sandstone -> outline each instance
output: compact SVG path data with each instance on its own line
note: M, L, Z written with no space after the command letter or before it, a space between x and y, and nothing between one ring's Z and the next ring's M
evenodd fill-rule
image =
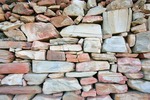
M18 29L16 30L12 30L4 31L4 34L9 38L11 38L15 40L21 40L19 41L25 40L26 41L27 40L24 34L23 33L23 32Z
M100 96L92 97L88 97L87 100L114 100L108 95L103 95L105 96Z
M92 53L91 56L94 60L101 60L113 62L117 62L115 61L117 60L114 54L106 54L102 53L100 54L96 53Z
M98 72L69 72L65 74L67 78L68 77L79 77L77 78L84 77L89 77L93 76Z
M81 78L80 81L81 86L82 85L86 85L93 84L97 82L97 79L93 77L90 77L86 78Z
M99 23L104 19L100 16L85 16L82 21L82 23Z
M17 21L13 23L5 21L6 22L1 22L0 25L0 30L2 31L6 31L18 28L22 25L23 25L23 23L19 21Z
M45 50L46 49L47 50L48 49L50 44L46 42L34 41L33 41L31 49L34 50Z
M150 81L150 73L147 71L143 71L144 76L143 79Z
M24 75L24 79L26 80L28 85L39 85L43 83L47 76L47 74L35 74L29 73Z
M73 20L68 16L60 15L62 16L59 16L51 18L51 22L54 26L58 28L71 25L74 24Z
M81 51L82 49L81 45L75 44L70 45L72 44L66 44L66 45L52 46L50 46L50 50L63 51Z
M81 24L77 25L72 25L62 29L60 33L61 36L64 37L86 37L95 38L93 37L100 38L101 40L102 37L101 26L97 24ZM92 31L95 30L94 32Z
M41 6L48 6L56 4L56 0L40 0L37 4Z
M91 90L87 92L82 92L82 95L81 93L82 97L95 97L96 96L96 92L94 88L93 90Z
M92 53L90 52L95 53L100 53L101 51L101 39L97 38L85 38L84 42L83 51L85 52L89 52Z
M1 84L4 85L22 85L23 75L24 74L10 74L8 75L2 79Z
M80 16L78 15L84 16L84 12L83 8L82 8L79 6L75 4L72 4L70 5L64 9L63 14L63 15L74 16Z
M73 100L84 100L83 97L80 96L72 92L66 92L63 96L63 98L61 99L66 100L70 100L70 98Z
M146 23L147 20L144 18L139 18L137 19L133 21L132 21L131 25L132 23L132 26L141 25L141 24Z
M28 50L21 50L23 51L19 51L15 52L15 56L19 58L26 59L30 59L41 60L45 60L45 56L46 52L45 50L36 51Z
M50 94L60 92L67 91L71 91L80 90L82 88L78 82L77 79L73 78L63 78L59 79L48 79L44 82L43 89L44 94Z
M0 14L0 22L5 21L5 15L4 14Z
M144 77L142 76L144 76L142 72L137 72L139 73L126 73L125 76L130 79L140 79Z
M88 0L87 3L87 8L92 8L96 6L97 5L96 0Z
M103 14L103 34L105 35L109 35L116 34L129 31L130 29L130 25L132 17L132 13L131 9L118 9L120 10L116 10L105 12ZM121 0L119 0L121 1L123 1ZM126 0L123 0L124 1Z
M136 26L132 27L131 30L133 33L137 33L146 32L147 30L146 24L144 22L143 24Z
M143 53L139 54L139 56L137 57L144 59L144 58L148 58L149 60L150 56L150 53L149 52L147 53Z
M83 87L82 85L82 90L86 92L91 90L93 88L92 85L84 85Z
M1 86L0 89L0 93L3 94L32 94L41 93L41 87L37 86L23 86L25 87L19 86Z
M89 10L86 15L87 16L95 15L99 15L105 12L106 10L107 9L101 6L97 6L95 7L94 7L90 9Z
M70 54L66 54L66 60L69 62L78 62L77 55Z
M111 84L107 84L97 83L96 86L96 91L98 95L107 95L111 93L123 93L127 92L128 88L127 85Z
M133 50L134 53L141 53L146 52L150 52L149 40L150 34L149 33L150 31L146 32L144 32L136 34L136 42L134 47Z
M79 24L83 18L83 16L79 15L74 21L75 24Z
M111 72L115 72L116 73L118 69L118 68L117 64L111 64L110 71Z
M146 80L150 80L150 69L149 64L150 66L149 59L143 59L142 61L141 59L142 65L142 69L144 76L145 81Z
M1 94L0 96L0 100L12 100L13 97L11 95L7 95Z
M50 20L50 18L44 15L40 14L39 14L35 17L36 21L41 22L49 22Z
M42 94L38 94L31 100L61 100L61 97L54 97L50 95Z
M142 9L144 13L150 13L150 4L144 4L143 8ZM146 1L147 1L148 0L146 0Z
M142 66L141 61L137 58L118 58L118 63L117 61L118 67L118 71L122 73L135 73L140 71Z
M34 22L35 21L35 17L33 16L21 16L20 19L22 22L27 23Z
M0 62L3 63L9 63L13 61L15 57L13 53L6 50L0 50Z
M86 3L86 1L78 0L72 0L71 3L71 4L76 5L85 10L87 10ZM65 1L68 2L67 0Z
M33 6L34 11L37 13L37 14L46 12L47 7L45 6L38 6L37 5Z
M118 53L114 56L119 57L124 57L135 58L139 55L138 54L134 54L126 53Z
M77 38L59 38L55 39L50 39L50 44L53 45L58 45L71 44L75 44L79 41L78 40Z
M127 49L124 38L121 36L113 36L113 37L105 39L102 47L102 52L117 52L122 53L123 52L127 52Z
M52 74L49 74L48 77L52 79L61 78L65 77L64 76L64 73L56 73Z
M133 20L138 20L136 19L144 18L145 17L144 13L140 12L134 12L133 15Z
M133 89L139 91L147 93L150 93L150 82L149 81L141 80L131 80L131 79L127 81L128 86Z
M150 97L149 94L139 92L135 91L131 91L126 93L120 94L115 94L114 99L117 100L134 100L132 99L137 100L149 100Z
M24 32L27 37L28 41L43 40L52 38L56 38L59 37L58 32L54 26L50 23L44 23L40 22L38 23L28 23L21 26L21 30Z
M148 29L150 32L150 16L148 19Z
M133 47L135 44L136 38L134 34L131 34L127 36L127 41L129 45L129 47Z
M29 63L6 63L4 64L0 64L0 70L1 68L0 73L1 74L12 74L10 73L15 74L19 74L28 73L29 71Z
M66 72L73 71L74 70L74 66L76 66L72 63L68 62L63 62L49 61L32 61L32 68L34 69L32 69L34 73L51 73L62 72Z
M88 61L90 62L86 62L78 63L76 65L76 71L95 71L104 70L108 70L110 67L109 63L106 61Z
M79 54L77 58L79 62L85 62L90 61L90 57L88 53L81 53L83 54Z
M133 4L132 0L115 0L113 1L109 4L107 6L107 10L114 10L128 8L130 8L134 5Z
M47 9L45 13L43 14L49 17L57 16L56 15L56 13L50 9Z
M35 95L33 94L21 94L23 95L19 94L21 95L15 95L13 99L14 100L29 100Z
M34 13L35 12L31 9L28 8L30 7L24 4L16 4L12 11L14 13L25 15L30 15Z
M65 58L65 53L63 52L56 51L52 51L48 50L47 55L47 60L52 60L56 61L54 60L59 61L65 61L66 57Z

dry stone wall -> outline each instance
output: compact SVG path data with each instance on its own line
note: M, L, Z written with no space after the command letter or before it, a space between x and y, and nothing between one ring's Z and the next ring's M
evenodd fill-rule
M150 0L74 0L0 0L0 76L0 100L150 100Z

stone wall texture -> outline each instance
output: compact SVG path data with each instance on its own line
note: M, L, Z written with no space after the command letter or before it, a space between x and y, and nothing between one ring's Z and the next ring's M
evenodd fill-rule
M150 0L0 0L0 100L150 100Z

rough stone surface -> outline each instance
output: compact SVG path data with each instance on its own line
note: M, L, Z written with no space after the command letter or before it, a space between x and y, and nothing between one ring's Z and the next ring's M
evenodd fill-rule
M59 38L55 39L50 39L50 44L53 45L58 45L71 44L75 44L79 41L78 40L77 38Z
M52 60L56 61L54 60L59 61L65 61L66 57L65 58L65 53L64 52L54 51L50 51L50 49L47 53L47 60Z
M93 77L89 77L87 78L81 78L80 83L82 85L86 85L93 84L97 82L97 79Z
M13 61L15 57L13 53L6 50L0 50L0 62L3 63L9 63Z
M43 94L39 94L35 96L32 100L61 100L61 97L54 97L50 95Z
M98 72L68 72L67 74L66 72L66 77L89 77L93 76Z
M70 100L70 96L72 100L83 100L83 97L80 96L72 92L66 92L63 97L63 100Z
M105 8L101 6L97 6L92 8L87 12L86 16L97 15L99 15L103 13L104 11L105 13L106 8Z
M21 95L15 95L13 99L14 100L21 100L19 99L24 100L29 100L35 95L33 94L21 94L23 95L19 94Z
M92 97L88 97L87 100L114 100L108 95L104 95L106 96L100 96Z
M13 97L11 95L7 95L1 94L0 96L0 100L12 100Z

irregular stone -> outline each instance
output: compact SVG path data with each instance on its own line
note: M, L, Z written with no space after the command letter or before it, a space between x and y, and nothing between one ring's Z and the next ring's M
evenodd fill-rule
M52 5L48 7L50 9L54 11L62 9L60 7L62 6L59 5ZM61 12L62 12L62 11L61 10Z
M150 13L150 4L144 4L143 8L142 9L143 12L146 13ZM146 1L147 1L148 0L146 0Z
M9 95L0 94L2 95L0 95L0 100L12 100L13 96Z
M63 96L63 98L61 99L66 100L70 100L70 96L72 100L84 100L82 96L81 98L81 96L76 94L72 92L66 92Z
M45 13L43 14L49 17L57 16L56 15L56 13L50 9L47 9Z
M89 91L93 88L92 85L84 85L83 87L82 85L82 90L87 92L88 91Z
M52 74L49 74L48 77L52 79L61 78L65 77L64 76L64 73L56 73Z
M146 80L150 80L150 66L149 59L143 59L142 61L141 59L142 65L142 69L144 76L145 81Z
M85 16L82 21L82 23L99 23L104 19L100 16Z
M47 55L47 60L52 60L56 61L54 60L59 61L65 61L66 60L65 53L64 52L54 51L48 50Z
M9 75L3 78L1 82L2 85L22 85L23 81L22 83L23 78L23 74L9 74Z
M116 73L107 71L99 71L98 74L98 78L99 82L110 83L114 83L125 84L125 83L127 80L127 78L120 73Z
M132 23L132 26L141 25L141 24L146 23L147 20L144 18L139 18L137 19L133 21L132 21L131 25Z
M74 21L75 24L79 24L83 18L84 17L80 15L80 16L77 17Z
M136 42L134 47L133 50L134 53L141 53L146 52L150 52L149 43L149 39L150 35L149 34L149 30L148 32L144 32L136 34Z
M148 51L147 53L143 53L139 54L139 56L137 57L144 59L144 58L148 58L149 60L150 56L150 53Z
M83 51L85 52L89 52L92 53L90 52L95 53L100 53L101 51L101 39L97 38L85 38L84 42Z
M22 30L21 32L18 28L17 30L12 30L4 31L4 34L9 38L11 38L15 40L20 40L18 41L22 40L26 40L25 41L27 40L25 36L22 32Z
M126 53L118 53L114 56L119 57L124 57L135 58L139 55L138 54L134 54Z
M58 28L71 25L74 24L73 20L68 16L60 15L62 16L53 17L51 18L51 22L54 26Z
M145 17L144 13L140 12L134 12L133 15L133 20L138 20L136 19L144 18Z
M14 100L28 100L33 99L31 98L35 95L33 94L23 94L21 95L15 95L13 99Z
M96 92L95 89L85 92L82 92L82 95L81 93L82 97L95 97L96 96Z
M149 100L150 96L149 94L139 92L135 91L131 91L126 93L120 94L115 94L114 99L117 100L134 100L132 99L137 100Z
M105 96L100 96L92 97L88 97L87 100L114 100L108 95L103 95Z
M33 41L31 49L34 50L45 50L46 49L47 50L48 49L50 44L46 42L34 41Z
M49 61L32 61L32 68L34 69L32 69L34 73L50 73L63 72L67 72L75 70L74 69L74 65L75 67L74 63L67 62L63 62Z
M116 62L117 60L114 54L104 54L92 53L91 56L94 60L102 60L106 61L104 60L112 62Z
M5 21L6 22L1 22L0 25L0 30L2 31L6 31L19 28L22 24L23 26L23 23L19 21L13 22L13 23Z
M115 72L116 73L118 69L118 68L117 64L111 64L110 72L111 70L111 72Z
M34 11L37 13L37 14L46 12L47 7L45 6L38 6L37 5L33 6Z
M66 54L66 58L68 62L78 62L77 55L70 54Z
M148 19L148 29L150 32L150 16Z
M23 15L30 15L34 13L35 12L31 9L29 9L29 6L25 4L22 3L18 4L20 3L16 4L12 11L14 13L20 14Z
M107 84L97 83L96 86L96 91L98 95L107 95L111 93L123 93L127 92L128 88L127 85L111 84Z
M97 6L96 0L88 0L87 3L87 8L92 8L96 6Z
M28 73L29 71L29 63L6 63L4 64L0 64L0 70L1 68L0 73L1 74L12 74L10 73L15 74L19 74Z
M50 39L50 44L53 45L58 45L71 44L76 44L78 42L78 38L58 38L56 39Z
M49 22L50 20L50 18L44 15L40 14L39 14L35 17L36 21L41 22Z
M22 86L24 87L20 86L1 86L0 89L0 93L3 94L32 94L41 93L41 87L37 86Z
M0 48L3 49L16 48L29 49L31 48L31 43L27 42L21 42L17 41L19 42L15 41L0 41Z
M108 4L106 8L108 9L106 10L114 10L127 8L131 8L133 5L133 4L132 0L115 0L113 1L109 4Z
M117 52L122 53L123 52L127 52L127 49L124 38L121 36L113 36L113 37L105 39L102 47L102 52Z
M15 56L19 58L26 59L30 59L41 60L45 60L45 56L46 52L45 50L36 51L28 50L21 50L23 51L19 51L15 52Z
M126 73L125 76L130 79L140 79L144 77L142 76L144 76L142 72L137 72L139 73Z
M50 95L42 94L38 94L31 100L61 100L61 97L54 97Z
M66 77L90 77L96 74L98 72L68 72L67 74L66 72Z
M48 6L56 4L56 0L40 0L37 4L41 6Z
M130 9L118 9L120 10L116 10L105 12L103 14L103 34L105 35L109 35L116 34L129 31L130 30L130 26L132 17L132 10ZM119 0L121 1L123 1L121 0ZM124 1L126 0L123 0Z
M118 63L117 61L118 67L118 71L122 73L135 73L140 71L142 66L141 61L137 58L118 58Z
M33 16L21 16L20 19L22 22L27 23L34 22L35 21L35 17Z
M78 82L77 79L73 78L63 78L59 79L48 79L44 82L43 89L44 94L50 94L60 92L67 91L71 91L80 90L82 88Z
M0 14L0 22L5 21L5 15L4 14Z
M109 63L106 61L88 61L90 62L86 62L78 63L76 65L76 71L95 71L104 70L108 70L110 67Z
M81 45L75 44L70 45L72 44L66 44L66 45L52 46L50 46L50 50L59 51L81 51L82 49Z
M60 33L62 37L87 37L94 38L94 37L102 39L102 37L101 26L97 24L81 24L77 25L72 25L67 27L63 29L62 29ZM95 30L94 34L93 31L93 30Z
M27 37L28 41L43 40L52 38L56 38L59 37L58 31L56 29L51 23L44 23L40 22L38 23L28 23L21 26L21 30L24 32Z
M79 54L77 58L79 62L85 62L90 61L90 57L88 53L81 53L83 54Z
M63 14L63 15L74 16L80 16L78 15L84 16L84 12L83 8L82 8L79 6L75 4L70 4L69 6L64 9Z
M97 82L97 79L93 77L90 77L86 78L81 78L80 81L81 86L82 85L86 85L93 84Z
M129 47L133 47L135 44L136 38L134 34L130 34L127 36L127 40Z
M147 28L145 23L142 24L137 26L132 27L131 30L133 33L139 33L147 31Z
M105 12L106 10L107 9L102 6L97 6L95 7L94 7L88 10L88 11L86 15L87 16L95 15L99 15Z
M127 82L127 83L129 87L138 91L145 92L146 93L150 93L150 82L149 81L141 80L133 80L129 79Z
M9 63L13 61L15 57L13 53L6 50L0 50L0 62L3 63Z

